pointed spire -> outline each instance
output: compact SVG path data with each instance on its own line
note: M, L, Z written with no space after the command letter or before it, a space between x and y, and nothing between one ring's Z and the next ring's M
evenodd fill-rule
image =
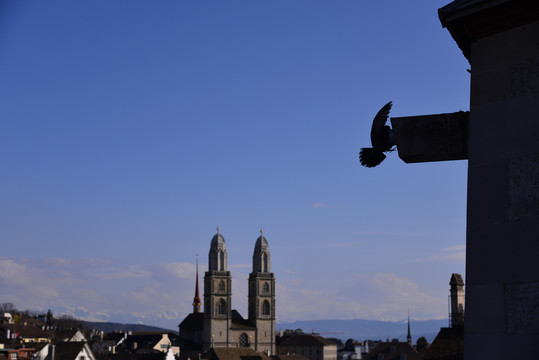
M409 310L408 312L408 328L407 339L407 343L410 345L412 345L412 340L410 328L410 321Z
M201 301L199 295L199 290L198 271L198 253L196 256L196 283L195 296L193 302L193 313L200 313Z

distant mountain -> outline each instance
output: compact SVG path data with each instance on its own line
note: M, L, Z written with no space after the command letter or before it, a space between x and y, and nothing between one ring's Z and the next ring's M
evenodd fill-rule
M87 329L95 329L99 331L103 331L105 333L110 333L116 331L128 332L129 331L149 331L168 332L172 332L176 333L178 332L153 326L144 325L138 324L126 324L106 322L92 322L79 320L83 325Z
M325 320L297 321L289 323L281 322L277 322L276 327L277 331L289 329L302 329L305 333L309 334L313 332L318 333L324 337L328 337L339 338L345 341L350 338L361 341L366 339L377 340L398 339L401 341L406 341L407 331L407 321L394 322L356 319L350 320ZM431 320L417 321L411 320L410 324L412 340L414 344L419 337L424 336L430 344L441 328L448 326L448 319L443 320Z
M350 338L357 340L369 339L374 340L398 339L402 341L406 341L407 329L407 321L394 322L370 320L352 319L350 320L321 320L286 322L277 322L276 330L295 329L301 328L306 333L316 332L325 337L339 338L344 341ZM129 331L155 331L142 329L155 329L159 331L166 330L176 332L178 324L185 318L185 314L169 312L165 312L143 315L124 313L91 312L82 307L73 308L57 307L52 310L55 316L68 315L91 324L93 328L108 332L116 330ZM441 327L448 327L448 319L443 320L433 320L417 321L411 320L411 333L414 345L417 338L424 336L430 343L434 339Z
M66 315L71 316L82 321L100 323L127 324L134 324L154 326L161 329L171 329L177 332L178 326L185 316L184 314L172 312L158 312L150 314L138 314L111 312L94 312L82 307L55 307L51 309L55 317Z

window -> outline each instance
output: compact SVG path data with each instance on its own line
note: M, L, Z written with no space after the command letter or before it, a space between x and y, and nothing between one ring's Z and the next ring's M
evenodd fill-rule
M16 360L17 358L17 353L11 353L10 355L10 359L12 360Z
M218 285L218 291L220 292L224 292L225 290L225 282L222 280L221 280Z
M262 256L262 272L268 272L268 256L266 252L264 252Z
M225 260L225 256L223 251L219 251L218 254L219 261L218 262L218 271L224 271L225 269L225 263L224 265Z
M263 285L263 287L262 291L264 294L268 294L270 291L269 285L266 281Z
M227 305L226 303L222 298L219 302L217 312L218 315L226 315L227 313Z
M242 347L249 347L249 338L246 333L242 333L239 338L239 346Z
M265 300L263 303L262 310L262 315L269 316L270 314L270 305L269 301Z

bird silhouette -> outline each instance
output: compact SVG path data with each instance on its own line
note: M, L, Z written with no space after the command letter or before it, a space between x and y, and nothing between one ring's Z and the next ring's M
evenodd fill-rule
M380 164L386 157L383 153L394 151L393 146L395 146L393 131L389 126L385 125L387 121L392 104L391 100L379 110L374 119L370 133L372 148L360 148L359 158L361 165L368 167L374 167Z

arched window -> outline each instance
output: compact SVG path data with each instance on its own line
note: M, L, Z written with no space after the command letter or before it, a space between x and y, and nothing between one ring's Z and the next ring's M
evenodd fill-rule
M225 269L225 263L224 265L225 260L225 256L224 251L222 251L222 250L218 252L218 271L224 271Z
M270 292L270 288L268 283L267 282L263 284L263 288L262 291L264 294L268 294Z
M225 300L223 299L221 299L218 304L217 314L220 315L226 315L227 313L227 304Z
M265 251L262 255L262 262L261 271L264 272L268 272L268 256L266 252Z
M218 285L218 291L220 292L224 292L225 290L225 282L222 280L221 280Z
M266 300L263 302L262 311L262 315L267 316L271 315L270 314L270 304L268 300Z
M242 347L249 347L249 338L247 334L243 333L242 333L239 338L239 346Z

